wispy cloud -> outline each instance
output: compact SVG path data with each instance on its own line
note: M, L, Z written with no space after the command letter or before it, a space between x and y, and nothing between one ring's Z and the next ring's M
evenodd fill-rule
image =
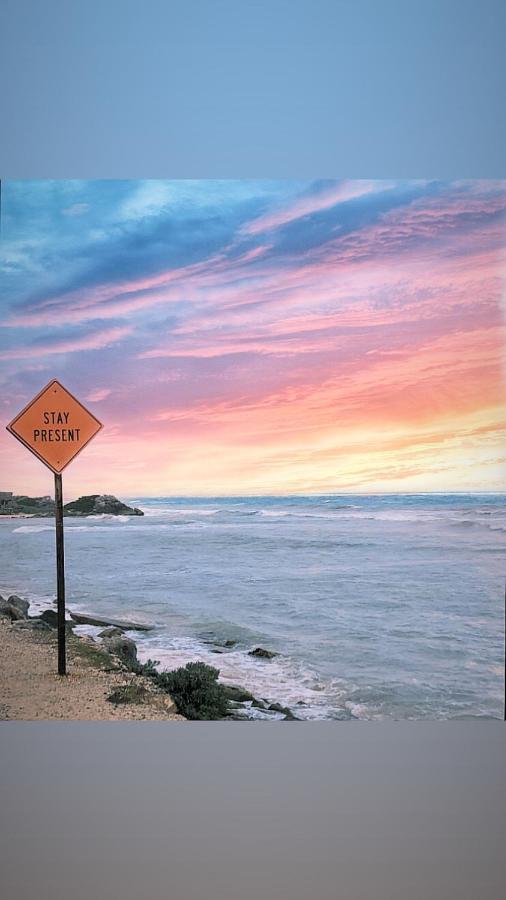
M346 181L330 186L316 194L312 193L298 198L283 207L259 217L246 225L243 229L244 234L255 235L281 227L297 220L313 214L368 195L385 191L394 186L393 182L364 180L357 180L353 181Z
M66 354L91 350L103 349L117 343L123 338L132 333L132 327L116 327L96 332L80 337L62 339L50 339L46 341L26 346L20 346L0 351L0 360L10 360L41 357L51 355Z
M100 388L91 391L85 398L86 401L91 402L100 402L110 396L112 392L110 388Z
M506 182L351 181L265 182L246 181L4 183L1 382L7 390L6 416L40 388L39 358L82 399L103 404L109 420L103 437L79 463L81 473L100 460L130 492L186 492L361 489L476 487L497 488L504 417L501 367L505 343L502 303L505 270Z
M90 208L89 204L85 203L75 203L70 206L63 209L63 215L70 217L74 217L83 215L88 212Z

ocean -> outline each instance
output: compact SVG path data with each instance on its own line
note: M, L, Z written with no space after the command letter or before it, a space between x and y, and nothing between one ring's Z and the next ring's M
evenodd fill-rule
M117 517L69 518L65 520L67 603L71 610L146 622L157 626L149 633L132 632L141 660L156 659L162 668L173 668L198 659L218 667L222 680L248 688L257 696L289 706L303 720L503 718L506 497L496 494L337 495L302 497L130 498L127 502L144 510L144 518ZM48 519L4 519L0 519L0 594L17 592L31 600L32 611L50 606L55 597L54 522ZM272 660L258 659L249 654L257 646L278 653ZM268 714L253 708L245 714L259 719ZM80 630L95 634L99 629L83 626Z

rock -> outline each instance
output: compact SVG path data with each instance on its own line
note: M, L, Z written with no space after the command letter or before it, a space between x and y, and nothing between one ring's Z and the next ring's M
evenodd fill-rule
M177 713L177 706L171 696L167 694L160 696L161 702L165 709L166 713Z
M122 636L124 632L124 629L119 627L110 627L105 629L99 633L98 637L102 638L109 638Z
M64 515L73 516L108 515L116 515L143 516L144 514L140 509L131 507L125 504L112 495L87 495L79 498L78 500L65 504L64 509Z
M285 720L296 720L296 718L288 707L285 707L278 703L271 703L268 708L269 710L281 713L285 715Z
M258 658L267 659L271 659L275 657L280 654L273 651L270 651L260 647L258 647L253 650L249 651L249 655Z
M238 642L234 639L227 639L225 640L217 639L214 632L201 632L200 636L204 643L211 644L215 647L220 648L219 653L222 648L229 649L235 646Z
M13 628L25 630L37 631L42 632L50 632L51 630L50 626L45 622L38 618L34 618L30 619L24 619L13 622Z
M123 635L105 639L103 642L104 646L107 651L120 659L126 666L135 668L139 665L137 658L137 648L135 642Z
M80 635L79 638L80 642L92 647L97 648L98 646L97 642L94 639L91 635L83 634L85 635Z
M22 612L25 617L28 615L28 610L30 605L28 600L23 599L16 595L12 595L8 597L7 602L14 606Z
M57 612L51 609L47 609L42 612L39 617L40 620L45 623L52 628L58 628L58 617Z
M232 685L223 685L225 695L227 700L241 703L255 700L254 695L240 686Z
M16 621L26 619L26 615L16 606L12 604L7 601L3 600L0 604L0 615L11 620L12 621Z
M98 616L93 616L69 611L71 619L78 624L87 624L97 626L110 626L125 630L151 631L155 627L147 624L131 622L126 620L119 620Z
M264 701L262 700L254 699L252 703L252 707L265 710L269 709L269 708L268 704Z

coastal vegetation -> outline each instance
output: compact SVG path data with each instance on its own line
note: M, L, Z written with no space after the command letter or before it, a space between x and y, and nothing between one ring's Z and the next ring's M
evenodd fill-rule
M224 686L218 682L219 670L201 662L191 662L184 666L172 671L160 673L157 677L157 683L171 695L179 710L187 719L198 720L215 720L224 718L228 711L228 704Z

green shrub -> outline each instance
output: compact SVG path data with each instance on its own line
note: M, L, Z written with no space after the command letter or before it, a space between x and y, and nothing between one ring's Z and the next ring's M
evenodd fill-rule
M133 684L118 686L107 698L107 700L115 705L134 703L135 704L144 702L148 696L148 692L144 686Z
M196 720L212 720L224 718L228 708L227 699L224 686L218 683L219 670L200 662L192 662L183 667L172 671L159 673L157 680L158 684L171 695L182 715L189 719Z
M159 674L157 668L160 662L157 660L148 659L144 664L139 664L139 674L151 678L157 682L159 678Z

